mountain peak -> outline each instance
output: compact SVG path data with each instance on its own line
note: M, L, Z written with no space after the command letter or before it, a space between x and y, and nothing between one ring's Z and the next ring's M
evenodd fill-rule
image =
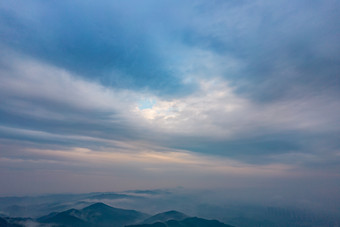
M194 217L189 218L191 217L181 220L176 220L172 219L164 222L158 221L153 223L147 224L149 223L144 224L140 224L127 226L128 227L164 227L171 226L175 227L179 226L184 227L233 227L233 226L225 224L216 220L209 220L201 218Z
M110 207L110 206L104 203L99 202L97 203L91 204L91 205L87 207Z
M44 217L39 218L39 221L46 223L53 223L58 225L67 226L116 226L120 227L129 224L135 223L144 219L146 214L133 210L128 210L116 208L110 206L100 202L99 203L95 203L80 210L72 209L63 212L57 213L52 214Z
M174 220L179 221L184 219L188 217L187 215L178 211L174 210L170 210L162 213L157 214L151 217L146 219L143 223L147 224L151 224L157 222L165 222L169 220Z
M162 212L164 213L159 213L159 214L174 215L181 214L182 215L186 215L184 213L174 210L169 210L171 211Z
M91 205L90 205L87 207L85 208L100 208L104 207L108 208L112 208L112 207L108 205L101 202L96 202L98 203L95 203Z

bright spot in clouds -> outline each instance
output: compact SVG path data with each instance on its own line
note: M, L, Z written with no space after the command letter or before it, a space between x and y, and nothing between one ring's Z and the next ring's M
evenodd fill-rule
M138 104L138 108L141 110L148 109L152 109L152 108L156 103L156 101L154 99L150 98L144 98L140 100L139 100Z

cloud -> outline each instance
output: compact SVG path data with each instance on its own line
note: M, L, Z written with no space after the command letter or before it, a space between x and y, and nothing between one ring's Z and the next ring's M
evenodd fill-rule
M206 184L202 180L209 176L211 182L219 187L227 187L233 184L222 180L227 178L233 181L237 178L247 178L251 177L260 178L271 178L280 176L291 175L293 166L277 164L260 165L251 165L220 157L220 158L194 153L189 151L164 148L149 145L125 143L122 148L107 147L100 150L94 150L78 147L58 148L60 149L32 148L20 147L21 154L18 158L16 153L10 152L11 147L13 144L6 147L8 151L5 157L0 158L1 168L3 172L2 178L7 175L6 179L14 175L17 180L19 175L28 177L24 182L34 188L31 182L26 180L34 178L34 182L43 186L42 191L46 189L51 191L51 186L41 181L50 175L59 179L51 185L55 185L58 182L67 182L73 179L78 182L83 180L86 175L89 182L99 181L102 188L101 190L109 190L113 186L115 182L120 182L118 188L127 188L131 189L140 187L144 188L158 185L158 187L173 187L173 185L181 185L186 187L190 187L206 188ZM7 187L18 185L17 181L8 181L8 186L0 193L5 193ZM73 183L70 186L64 185L65 190L73 188ZM11 150L18 152L18 146ZM61 175L68 174L67 179ZM108 181L110 179L116 179L112 182Z
M213 79L208 80L200 80L200 89L192 95L181 98L169 100L164 100L158 99L153 105L148 108L144 108L136 107L135 112L139 114L150 122L154 128L158 127L167 130L182 134L213 136L215 138L227 138L239 134L245 134L245 131L253 132L259 128L276 131L294 130L303 131L311 130L315 132L326 130L336 130L332 122L337 121L336 113L339 107L339 102L331 97L325 96L317 96L305 97L293 100L285 100L264 105L255 103L238 95L232 87L226 82L217 78ZM322 118L327 113L329 118ZM151 100L156 100L156 97L152 97ZM262 132L256 132L257 136ZM268 133L264 129L263 133Z
M337 1L315 1L311 4L307 1L277 1L273 2L257 1L244 1L240 2L228 1L208 2L202 1L195 10L196 16L192 18L191 23L182 34L182 41L188 45L212 51L221 56L228 55L240 60L242 67L232 73L225 71L224 76L238 85L238 92L258 102L268 102L305 95L309 93L330 93L338 95L339 87L334 81L338 81L339 63L339 45L337 41L337 32L339 28L337 10L340 6Z
M326 175L337 179L339 156L339 113L340 109L338 80L339 70L338 14L339 4L335 1L281 1L269 2L260 1L199 1L194 3L187 1L155 1L120 3L104 1L93 3L80 1L38 2L33 1L21 2L14 1L0 3L0 44L2 51L0 55L0 133L1 161L6 164L6 174L25 180L15 172L25 168L30 179L38 176L49 177L33 167L38 165L63 183L63 174L72 173L65 181L69 183L78 176L81 185L86 185L86 174L91 174L93 180L106 188L114 187L112 183L102 183L111 179L122 183L121 189L132 188L129 178L137 181L134 187L149 185L173 185L190 184L186 181L192 177L193 185L202 186L202 177L210 177L212 185L222 185L223 177L251 179L253 173L257 178L279 176L279 178L291 177L293 171L300 177L315 175L321 178ZM74 190L77 185L71 185L70 190ZM39 187L32 186L33 191Z
M161 32L159 26L155 26L157 20L154 16L160 10L153 7L145 7L153 3L141 4L137 1L122 5L102 0L99 4L86 3L79 1L72 2L62 1L64 2L39 4L32 2L27 2L23 4L16 2L1 5L1 16L4 22L0 24L0 29L6 34L1 40L3 44L17 51L28 54L44 62L60 67L94 81L99 81L106 86L140 89L148 89L161 94L172 93L170 94L183 93L191 86L183 86L177 77L171 71L165 63L164 56L158 51L156 38ZM135 7L140 7L137 11Z
M272 160L261 156L286 153L315 152L303 141L320 134L319 141L330 141L335 144L336 139L321 134L339 131L336 125L340 105L337 99L324 94L298 97L269 103L258 103L239 94L236 87L220 75L223 71L219 65L219 58L208 52L201 52L201 57L213 55L200 63L201 74L197 75L195 69L187 71L188 75L197 84L196 92L182 97L166 98L149 93L125 89L111 88L85 80L77 75L63 69L33 60L27 57L14 54L1 63L7 67L2 69L1 86L1 94L6 98L1 108L1 113L4 120L0 132L3 137L48 143L90 147L102 146L112 146L111 140L135 141L144 140L148 143L206 153L222 155L253 162ZM211 73L208 78L207 72Z

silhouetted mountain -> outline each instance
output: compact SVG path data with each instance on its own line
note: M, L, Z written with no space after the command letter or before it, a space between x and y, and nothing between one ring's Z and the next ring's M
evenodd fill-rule
M26 226L19 223L15 223L18 221L26 222L24 221L28 220L32 220L31 219L25 218L0 218L0 227L24 227Z
M155 222L157 223L149 224L145 224L133 225L125 226L128 227L167 227L167 224L162 222Z
M12 225L8 225L10 224L6 221L8 220L4 220L6 219L0 217L0 227L8 227Z
M186 218L183 220L169 220L165 222L157 222L152 224L148 224L132 225L126 227L233 227L230 225L228 225L220 222L216 220L208 220L200 218L194 217L190 218Z
M128 210L111 207L103 203L96 203L80 210L72 209L57 213L52 213L37 219L41 223L46 223L53 224L53 226L64 227L75 227L79 226L84 227L121 227L129 225L136 227L208 227L231 227L215 220L209 220L198 218L188 218L187 215L177 211L171 211L160 213L146 219L147 215L134 210ZM136 225L137 222L141 222L144 218L143 224Z
M5 226L7 223L8 222L4 219L0 217L0 227Z
M153 216L143 221L143 224L152 224L158 222L165 222L169 220L175 220L179 221L184 219L188 217L188 216L183 213L176 211L168 211L166 212L160 213Z
M237 217L239 218L234 218L229 220L228 222L235 225L245 227L261 226L262 227L276 227L291 226L288 224L287 226L287 223L280 224L276 224L276 223L266 219L247 218L245 217Z
M88 222L93 223L94 223L99 226L123 226L127 224L134 223L143 219L147 216L147 215L137 211L133 210L128 210L115 208L107 205L103 203L96 203L81 210L83 215Z
M51 212L61 212L73 208L77 209L89 205L94 202L98 202L102 200L132 199L137 200L143 198L144 195L129 195L120 193L110 192L93 192L95 193L73 194L57 194L37 196L8 197L0 197L0 213L7 214L4 216L21 217L31 217L36 218Z
M66 211L58 213L53 213L43 217L42 217L37 220L42 223L51 223L56 224L59 226L70 226L74 227L78 226L82 226L86 227L87 226L91 226L91 223L89 223L81 218L81 213L79 210L73 209L71 209Z
M147 215L137 211L133 210L128 210L116 208L107 205L103 203L96 203L91 205L80 210L75 209L71 209L63 212L57 213L52 213L46 216L44 216L36 220L42 223L53 223L59 226L85 226L83 227L92 226L96 226L100 227L113 226L118 227L123 226L128 224L132 224L142 220L147 217Z

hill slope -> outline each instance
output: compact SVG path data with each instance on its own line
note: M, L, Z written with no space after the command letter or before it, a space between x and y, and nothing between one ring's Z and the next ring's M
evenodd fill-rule
M179 221L184 219L189 217L183 213L177 211L171 210L173 211L169 211L161 213L155 215L150 217L143 221L143 224L152 224L158 222L165 222L169 220L175 220Z
M135 223L144 219L147 215L137 211L133 210L128 210L116 208L107 205L103 203L96 203L91 205L80 210L72 209L62 212L49 214L38 219L39 223L51 223L56 224L59 226L81 226L85 227L92 226L104 227L111 226L115 226L119 227Z
M230 225L228 225L220 222L216 220L208 220L200 218L194 217L190 218L187 218L183 220L169 220L165 222L157 222L152 224L148 224L132 225L126 227L233 227Z

